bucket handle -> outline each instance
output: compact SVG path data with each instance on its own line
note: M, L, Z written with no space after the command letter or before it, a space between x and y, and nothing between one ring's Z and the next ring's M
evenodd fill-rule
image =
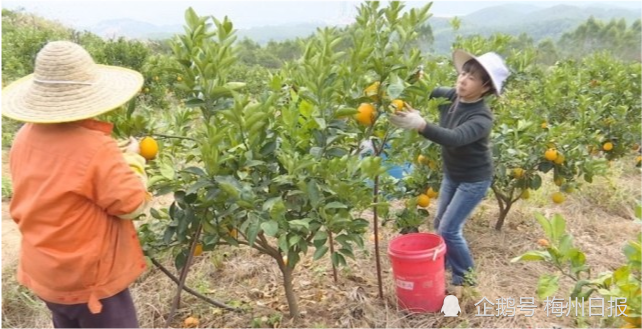
M442 245L438 249L434 251L432 261L434 262L436 260L438 253L443 252L441 251L445 249L445 247L446 246Z

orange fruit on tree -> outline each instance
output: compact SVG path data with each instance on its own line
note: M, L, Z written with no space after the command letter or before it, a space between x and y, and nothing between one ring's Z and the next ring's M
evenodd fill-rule
M417 205L421 207L428 207L430 203L430 197L429 197L425 194L420 194L417 198Z
M419 155L417 158L417 162L421 164L427 164L428 162L429 161L427 157L423 155Z
M524 176L524 174L525 170L519 167L513 169L513 176L518 179Z
M158 152L158 144L156 140L154 138L147 136L142 139L139 144L140 148L140 155L144 157L147 160L153 160L156 156Z
M526 200L530 198L530 190L528 189L524 189L521 194L520 197L522 199Z
M552 161L556 160L557 156L558 158L558 153L556 149L552 148L550 148L546 150L544 156L547 160Z
M603 150L606 151L611 151L613 148L613 143L609 142L607 142L603 144Z
M372 104L368 103L363 103L357 108L358 112L359 113L355 114L355 119L360 123L364 125L371 125L373 124L375 119L376 113L375 107Z
M203 251L203 247L202 243L198 243L195 247L193 254L195 256L199 256L201 255Z
M545 121L541 123L541 128L543 129L547 129L548 127L548 123Z
M396 99L391 102L390 106L393 110L395 112L403 111L405 102L403 100L399 99Z
M563 163L565 160L565 156L561 153L558 152L558 155L555 160L553 160L554 163L559 165Z
M432 187L429 187L426 192L425 194L430 198L436 198L438 196L438 192L434 191Z
M566 179L562 177L558 177L554 179L554 184L557 186L562 186L562 184L564 184L566 180L564 180Z
M539 245L543 247L547 247L551 245L550 244L548 240L544 239L540 239L537 241L538 245Z
M552 195L552 201L557 204L560 204L565 201L565 197L562 192L554 192Z

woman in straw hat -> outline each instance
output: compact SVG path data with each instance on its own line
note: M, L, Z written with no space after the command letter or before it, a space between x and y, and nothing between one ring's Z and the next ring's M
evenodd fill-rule
M440 123L436 124L426 122L417 110L410 108L391 117L389 122L401 128L417 130L423 137L441 145L444 173L439 195L438 208L434 223L435 230L444 238L447 248L446 261L452 271L452 284L459 293L462 285L475 285L469 274L474 267L473 260L463 234L463 227L467 218L486 195L493 179L493 166L489 138L493 124L493 116L485 100L486 96L493 94L499 96L504 82L510 73L501 57L495 53L489 52L478 57L461 50L456 50L453 54L454 66L459 74L454 88L437 88L431 92L430 98L440 97L449 99L451 103L440 106Z
M47 43L37 56L34 73L16 81L2 90L2 115L25 123L17 133L10 152L10 169L14 192L10 205L10 213L22 234L20 261L17 274L19 282L30 289L43 300L52 312L54 327L138 327L136 313L128 287L147 267L132 219L142 212L150 196L146 189L145 160L134 152L136 145L132 142L130 151L123 154L111 136L112 124L92 118L119 107L138 93L144 81L140 73L125 68L97 65L81 46L65 40Z

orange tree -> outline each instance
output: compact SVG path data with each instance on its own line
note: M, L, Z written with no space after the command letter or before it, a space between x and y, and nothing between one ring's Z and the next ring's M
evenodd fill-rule
M339 143L344 134L345 122L339 118L343 109L334 102L336 77L331 67L335 55L331 45L337 37L328 29L310 44L311 51L302 59L309 81L303 84L301 97L295 93L288 102L280 101L282 78L277 74L270 80L270 90L253 97L235 91L242 91L243 84L228 82L226 78L230 65L234 62L233 25L226 19L221 22L215 19L216 31L211 32L207 26L209 17L200 17L190 8L186 13L187 33L178 37L172 46L175 58L182 67L182 82L176 86L189 93L185 105L195 110L186 115L190 130L173 130L173 137L182 137L178 142L183 148L182 157L161 155L156 173L150 180L158 192L173 192L174 200L168 209L152 210L153 219L141 229L148 254L169 247L175 256L175 266L182 269L179 285L183 283L193 255L214 249L218 244L247 245L274 259L283 274L284 286L291 315L296 318L299 313L292 283L294 270L300 258L312 246L316 247L314 258L320 258L330 250L333 263L345 264L345 256L353 256L352 244L362 245L362 235L367 225L366 220L353 218L353 209L364 206L365 180L377 172L376 158L366 161L350 156L349 150ZM168 323L178 303L178 293Z
M159 192L174 192L174 201L168 209L152 210L154 220L142 228L147 251L170 247L174 253L176 266L182 269L181 285L194 253L211 250L220 244L245 244L273 258L283 273L284 285L291 316L298 317L298 309L292 285L293 272L301 256L314 246L316 259L330 253L333 265L346 264L345 257L353 257L353 245L363 245L362 235L368 225L366 220L352 217L356 211L372 204L366 195L373 195L367 180L374 180L386 170L379 156L360 158L355 155L356 147L365 136L371 136L376 125L360 126L345 117L355 114L357 105L366 100L362 90L376 78L386 89L378 90L382 100L373 107L383 109L392 101L383 95L386 91L391 97L400 97L408 82L398 76L410 74L418 62L418 52L414 51L407 57L391 55L405 55L405 43L417 36L411 29L418 21L427 17L427 7L420 11L412 10L402 16L399 2L379 11L377 2L361 6L357 27L345 34L337 29L324 29L306 44L304 55L296 64L273 76L266 92L251 97L242 93L244 84L227 82L228 69L234 61L234 33L231 22L214 20L217 30L209 32L208 17L199 17L191 9L186 12L186 34L178 37L172 44L174 56L181 67L182 81L175 86L189 94L184 104L199 111L200 115L192 121L189 131L176 131L185 150L182 158L162 155L158 161L158 174L150 179ZM400 25L383 25L381 34L370 28L377 19L381 22L399 22ZM343 53L337 47L348 38L355 44ZM355 36L368 37L377 47ZM387 207L385 203L374 203L378 207ZM386 138L385 133L380 137L383 145ZM178 302L178 293L170 317Z
M386 118L393 111L402 110L405 102L413 103L418 97L423 96L422 79L424 73L419 41L431 32L422 27L430 16L429 11L431 4L404 12L404 5L399 2L391 2L388 7L380 8L378 2L366 2L359 7L356 23L346 29L345 58L336 64L340 79L338 95L347 106L358 109L353 119L349 121L352 134L346 142L352 145L351 149L363 156L364 162L373 164L370 180L371 184L375 257L379 290L379 296L383 298L379 251L379 218L387 219L390 215L390 199L400 197L413 193L413 197L407 205L409 210L400 213L397 223L403 223L411 217L418 218L417 209L416 190L406 193L404 188L398 189L396 180L385 174L391 165L399 164L396 155L399 151L393 140L400 136L397 130L392 129ZM362 152L364 147L369 148L370 152ZM386 156L386 164L382 161Z

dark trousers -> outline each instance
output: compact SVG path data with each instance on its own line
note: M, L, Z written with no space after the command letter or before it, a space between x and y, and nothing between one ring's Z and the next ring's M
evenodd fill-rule
M51 310L53 317L53 323L55 328L137 328L139 327L134 304L128 289L126 289L121 292L111 297L100 300L102 304L102 312L97 314L92 314L89 310L87 303L69 305L52 303L45 301L47 307Z

